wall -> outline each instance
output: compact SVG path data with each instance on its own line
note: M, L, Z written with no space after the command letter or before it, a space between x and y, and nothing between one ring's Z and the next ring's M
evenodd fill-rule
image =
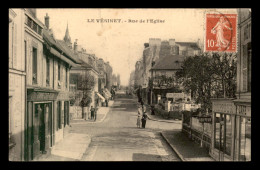
M13 33L9 32L9 47L9 61L11 60L9 67L9 125L9 129L11 133L11 139L9 142L15 143L14 147L9 149L9 161L20 161L24 159L24 129L25 105L25 72L24 37L24 27L23 29L24 11L21 9L9 9L9 18L13 19L9 24L9 29L13 29Z
M248 77L247 73L248 69L246 65L248 56L247 51L243 48L249 43L251 43L251 15L249 11L249 9L238 9L239 14L238 19L238 25L239 23L238 30L238 50L237 69L237 92L241 92L244 93L248 91L248 84L247 86ZM245 36L246 34L246 38Z
M37 84L34 86L38 86L42 87L44 86L43 81L43 74L46 73L45 67L44 67L43 63L45 63L43 57L43 40L41 36L41 38L37 38L40 37L35 35L37 33L30 33L32 32L28 31L29 27L25 32L25 40L27 43L27 58L26 56L27 64L27 68L26 66L27 72L27 85L33 85L32 80L32 72L33 62L32 64L33 47L36 48L37 48ZM26 28L28 27L26 26L25 26Z

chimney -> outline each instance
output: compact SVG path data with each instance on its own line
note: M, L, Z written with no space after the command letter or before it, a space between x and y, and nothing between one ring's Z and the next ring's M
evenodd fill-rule
M78 39L76 39L74 43L74 51L77 52L78 51L78 47L77 42Z
M45 20L45 24L47 28L48 30L49 28L49 18L48 13L46 13Z
M144 43L144 47L147 48L149 47L149 43Z
M175 46L175 39L169 39L169 45L171 46Z

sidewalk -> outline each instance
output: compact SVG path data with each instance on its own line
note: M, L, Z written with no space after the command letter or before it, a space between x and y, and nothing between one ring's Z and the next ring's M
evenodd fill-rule
M70 133L60 142L54 145L52 149L51 150L50 154L46 155L41 155L41 157L34 161L78 161L82 158L84 153L88 147L91 141L91 137L89 135L83 134Z
M168 120L156 115L151 115L151 112L150 105L144 104L146 108L146 111L148 119L150 120L162 122L171 123L176 123L181 124L182 122L182 120Z
M176 153L182 161L216 161L212 158L211 158L208 152L205 148L201 148L198 144L192 141L180 131L178 130L176 131L169 131L161 132L162 137L166 140L166 141Z
M71 120L70 124L72 125L75 124L80 124L84 122L85 123L98 123L103 122L103 121L106 117L108 112L109 112L112 105L113 105L114 101L109 101L108 107L99 107L97 113L97 117L96 121L89 119L86 120L82 119L77 119ZM90 115L89 116L90 118Z

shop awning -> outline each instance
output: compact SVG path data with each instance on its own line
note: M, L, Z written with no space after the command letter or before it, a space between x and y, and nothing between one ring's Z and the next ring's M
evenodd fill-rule
M104 91L105 95L108 95L106 96L111 97L111 93L108 91L109 90L105 88Z
M100 94L97 92L96 91L97 96L103 101L101 102L105 102L105 98Z

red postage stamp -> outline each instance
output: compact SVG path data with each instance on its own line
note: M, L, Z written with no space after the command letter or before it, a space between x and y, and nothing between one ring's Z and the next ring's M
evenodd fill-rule
M206 28L205 47L205 51L208 52L219 52L223 51L228 52L236 52L237 50L237 14L206 14Z

